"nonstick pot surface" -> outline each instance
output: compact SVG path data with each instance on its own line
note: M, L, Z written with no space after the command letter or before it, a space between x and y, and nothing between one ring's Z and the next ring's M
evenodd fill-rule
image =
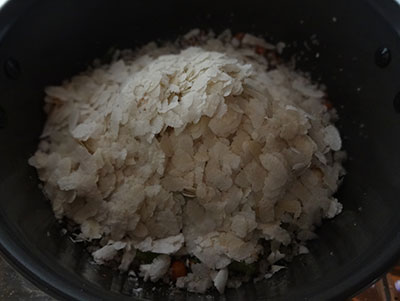
M65 300L131 300L133 284L126 277L107 268L91 264L89 256L82 245L72 243L68 237L59 235L60 226L54 219L49 203L38 188L39 183L34 169L28 166L27 161L36 148L45 117L42 110L45 85L58 84L64 79L86 68L94 58L103 57L110 48L134 48L156 39L171 40L193 28L221 30L231 28L233 32L249 32L262 35L272 42L283 41L289 45L285 55L300 54L298 67L327 85L330 99L338 110L340 117L339 126L349 158L346 164L348 173L337 196L344 205L344 212L333 220L325 222L318 232L320 239L310 242L310 254L298 257L285 269L277 273L271 280L247 284L237 290L230 289L226 293L227 300L315 300L342 299L355 293L381 275L398 257L400 249L400 114L400 44L399 31L400 10L392 0L352 0L322 1L318 0L244 1L124 1L72 0L66 1L36 0L16 0L8 2L0 12L0 149L0 249L14 266L32 281L51 294ZM150 285L145 284L143 294L144 298L159 300L209 300L205 296L183 293L172 295L163 287L153 292ZM217 294L210 294L215 301L221 298Z

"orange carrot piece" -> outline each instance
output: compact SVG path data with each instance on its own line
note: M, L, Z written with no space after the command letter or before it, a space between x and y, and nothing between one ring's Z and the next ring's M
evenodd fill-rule
M185 264L181 261L174 261L171 266L170 273L171 273L171 277L174 281L175 280L180 277L183 277L187 275L187 270Z

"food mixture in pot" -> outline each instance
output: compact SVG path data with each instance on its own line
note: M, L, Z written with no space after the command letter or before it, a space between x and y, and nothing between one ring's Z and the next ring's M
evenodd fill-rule
M223 294L226 287L239 287L243 281L267 279L294 256L307 252L306 241L315 238L314 230L324 218L332 218L341 212L342 206L334 196L344 172L341 162L344 158L339 132L333 124L336 114L329 104L326 93L306 77L280 61L279 56L285 44L271 45L260 38L247 34L232 35L228 30L219 35L193 30L173 43L157 44L151 43L136 51L125 50L116 52L111 63L102 65L98 62L85 72L65 81L62 85L46 87L45 110L48 116L37 152L28 162L37 169L46 196L51 202L56 217L80 227L75 239L89 242L94 261L98 263L117 262L120 270L143 277L145 281L174 283L177 287L201 293L213 287Z

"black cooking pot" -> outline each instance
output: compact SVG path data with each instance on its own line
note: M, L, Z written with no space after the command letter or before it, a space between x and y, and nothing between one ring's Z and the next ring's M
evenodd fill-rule
M133 285L125 275L90 263L90 257L82 244L75 244L66 236L60 235L60 227L54 218L48 201L42 196L35 170L26 163L36 148L45 117L42 110L45 86L59 83L64 79L86 68L94 58L103 57L110 48L133 48L156 39L171 40L195 27L219 31L230 27L233 32L249 32L263 35L272 42L285 41L288 45L285 55L288 59L295 53L299 54L298 67L327 85L330 98L340 114L339 126L349 158L346 167L348 173L337 196L344 205L344 212L333 220L325 222L318 232L320 238L309 244L310 254L297 257L288 268L277 273L272 279L244 285L239 290L227 289L226 300L314 300L343 299L355 293L382 275L398 258L400 249L400 93L400 9L393 0L347 0L325 1L318 0L240 1L188 1L58 0L14 0L7 3L0 11L0 146L0 249L7 259L29 279L50 294L66 300L136 300L131 297ZM156 300L218 300L218 293L207 297L182 292L171 296L163 286L154 292L149 284L143 284L143 297Z

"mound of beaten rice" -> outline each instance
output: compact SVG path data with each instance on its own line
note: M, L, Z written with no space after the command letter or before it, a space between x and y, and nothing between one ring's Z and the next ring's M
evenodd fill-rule
M340 178L344 173L341 163L344 156L338 131L332 123L336 111L327 109L325 93L305 77L279 62L276 55L284 45L273 46L249 34L232 36L228 30L217 37L194 30L173 44L158 47L154 42L137 51L116 51L112 63L92 68L58 86L46 88L45 108L48 117L37 152L28 162L37 169L45 194L51 202L56 218L66 218L79 226L80 232L76 239L92 242L95 249L92 254L97 263L117 261L121 270L132 270L135 257L151 254L151 261L141 263L136 272L147 281L174 281L178 287L195 292L204 292L214 285L222 294L226 286L236 287L253 275L257 280L268 277L282 267L277 262L306 252L305 241L314 237L313 231L323 218L331 218L340 213L342 206L332 195L337 190ZM182 261L183 272L174 275L172 260ZM250 266L254 273L247 273Z

